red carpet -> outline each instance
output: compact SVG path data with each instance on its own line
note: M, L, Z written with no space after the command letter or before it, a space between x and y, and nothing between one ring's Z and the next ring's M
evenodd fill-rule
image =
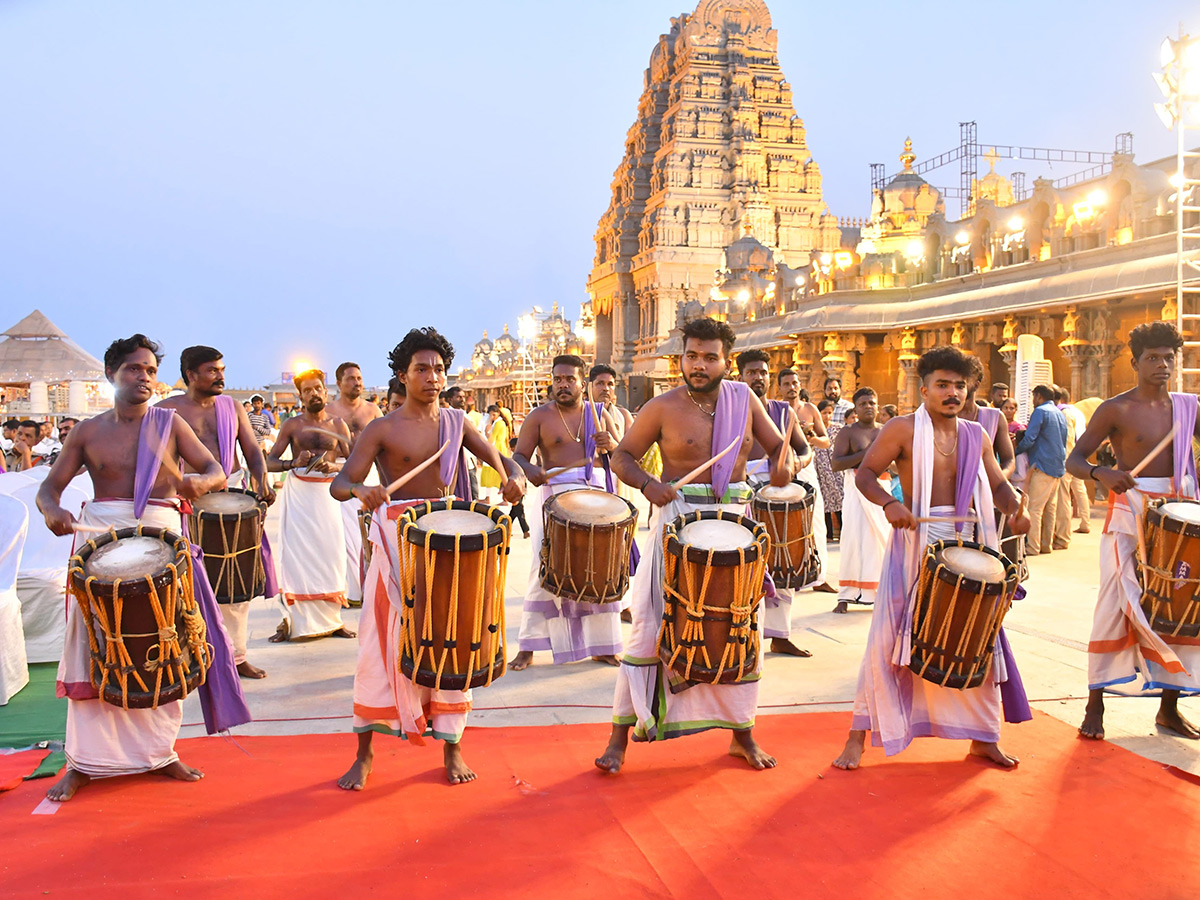
M761 898L970 896L974 900L1029 897L1194 898L1200 851L1190 848L1200 817L1200 788L1114 745L1077 741L1071 728L1039 713L1031 724L1006 728L1006 748L1022 758L1020 769L1008 773L964 757L966 744L923 739L893 761L869 749L864 769L846 774L828 767L845 738L846 713L763 716L759 741L782 760L777 770L759 773L724 755L728 737L714 732L657 745L633 745L623 774L604 778L591 766L608 732L601 726L468 730L464 750L480 781L451 789L442 779L440 746L413 747L377 735L375 771L365 793L344 793L333 785L353 757L353 735L237 739L249 754L218 738L180 741L181 756L209 773L198 785L145 776L93 784L52 815L32 815L49 781L26 783L0 796L0 893L7 897L305 897L370 896L576 898L603 897Z

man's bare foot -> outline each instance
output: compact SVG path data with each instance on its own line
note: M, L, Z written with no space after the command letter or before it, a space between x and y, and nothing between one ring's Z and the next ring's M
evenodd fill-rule
M90 776L76 770L68 768L63 777L48 790L46 795L49 800L57 802L64 802L70 800L80 788L90 783Z
M848 613L848 601L844 600L839 600L832 611L833 613L844 614Z
M969 751L970 755L987 759L1003 768L1013 768L1017 766L1019 761L1016 757L1010 756L1003 751L997 743L972 740Z
M619 772L623 764L628 744L629 732L629 726L614 725L609 741L603 754L594 761L597 768L609 774L615 775Z
M1200 730L1181 715L1177 708L1173 705L1168 709L1164 699L1163 707L1159 710L1156 716L1156 724L1165 728L1182 737L1193 740L1200 740Z
M247 661L243 661L237 665L237 671L240 677L255 679L260 679L265 678L267 674L265 670L255 666Z
M592 661L603 663L612 666L620 666L620 658L614 655L603 655L601 656L595 656L591 657Z
M1105 735L1103 725L1104 708L1103 701L1103 692L1099 690L1090 690L1089 699L1085 709L1085 716L1078 730L1079 734L1086 739L1103 740Z
M759 746L753 736L752 729L734 731L728 753L732 756L743 758L754 768L760 770L773 768L777 765L777 761Z
M344 775L340 777L336 783L338 787L344 790L360 791L364 789L372 768L373 757L369 754L366 758L358 757Z
M508 668L513 671L520 671L526 669L532 664L533 658L533 651L519 651L515 658L509 663Z
M812 655L810 651L799 648L787 638L772 638L769 648L769 652L799 657L811 657Z
M865 730L851 730L849 734L845 745L841 753L833 762L834 767L845 770L853 770L859 767L864 750L865 742Z
M633 621L630 609L626 609L621 611L620 616L620 621L631 624Z
M460 745L456 743L444 742L444 761L447 780L452 785L463 784L474 780L478 777L467 765L463 758Z
M820 583L812 588L813 592L826 593L838 593L838 589L825 582Z
M274 643L285 642L289 640L290 632L289 623L285 617L277 627L276 632L268 638L268 641Z
M193 767L187 765L180 760L176 760L170 764L160 769L155 770L157 774L178 780L188 782L193 782L201 780L204 776L201 771Z
M343 626L334 632L329 636L344 638L357 638L357 633Z

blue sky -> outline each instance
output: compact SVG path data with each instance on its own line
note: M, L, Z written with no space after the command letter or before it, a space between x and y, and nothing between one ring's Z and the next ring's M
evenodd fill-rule
M0 329L37 307L97 356L111 339L141 330L165 342L170 370L187 344L210 343L225 351L231 386L265 383L301 357L331 368L344 358L360 361L371 384L387 380L386 353L413 325L434 324L452 339L464 364L483 327L495 334L531 305L563 304L572 319L584 299L595 231L636 105L648 56L672 16L693 8L678 0L606 0L602 3L501 2L176 2L0 0L0 106L6 126L0 154ZM886 161L890 173L908 134L920 159L957 145L959 120L975 119L981 141L1108 151L1117 132L1132 131L1139 161L1173 154L1174 140L1153 114L1158 44L1180 24L1200 31L1200 15L1190 3L1162 0L1140 7L1116 2L970 4L861 2L832 4L778 0L770 5L783 67L824 177L825 199L838 216L863 216L869 209L869 162ZM1025 162L1028 177L1067 174L1071 169ZM956 168L929 176L934 183L956 184Z

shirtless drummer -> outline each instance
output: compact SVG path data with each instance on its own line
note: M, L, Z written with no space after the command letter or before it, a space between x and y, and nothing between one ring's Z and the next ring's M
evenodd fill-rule
M194 346L184 349L180 356L180 370L187 388L186 394L167 398L159 403L158 407L174 409L187 422L208 451L226 468L227 487L243 486L245 473L235 451L239 447L246 461L251 486L269 505L275 501L275 493L267 476L265 460L244 407L225 394L225 366L221 351L208 346ZM247 661L245 641L249 611L249 600L239 603L220 603L219 607L234 646L236 667L241 677L262 679L267 672ZM229 434L221 435L223 422L228 422L235 430L237 448L229 445ZM191 471L184 459L184 472ZM226 409L218 416L218 406Z

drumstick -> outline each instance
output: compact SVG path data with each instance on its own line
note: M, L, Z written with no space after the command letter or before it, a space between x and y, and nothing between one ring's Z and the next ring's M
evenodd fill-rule
M588 405L589 405L594 422L595 430L597 433L602 430L601 421L594 402L592 399L592 385L589 381L587 392Z
M544 476L547 480L565 472L586 466L590 460L584 459L574 463L551 469L544 472Z
M1173 424L1167 435L1129 472L1130 476L1136 478L1145 467L1169 445L1174 439L1177 426Z
M780 451L776 465L777 469L782 467L786 457L785 454L790 447L790 443L796 420L795 413L789 410L789 416L788 425Z
M924 516L915 518L916 523L954 523L977 524L979 520L974 516Z
M107 533L112 529L107 527L87 525L76 522L72 522L72 531L79 533L100 534Z
M349 446L351 442L345 436L333 431L315 426L309 426L301 430L308 432L316 432L333 438Z
M678 488L688 484L706 470L728 454L741 444L743 437L739 435L721 452L706 462L697 467L680 479L674 482L674 487Z
M389 495L403 486L407 483L414 477L440 458L442 454L449 446L451 440L449 437L438 450L426 460L415 467L407 473L394 481L385 489Z

